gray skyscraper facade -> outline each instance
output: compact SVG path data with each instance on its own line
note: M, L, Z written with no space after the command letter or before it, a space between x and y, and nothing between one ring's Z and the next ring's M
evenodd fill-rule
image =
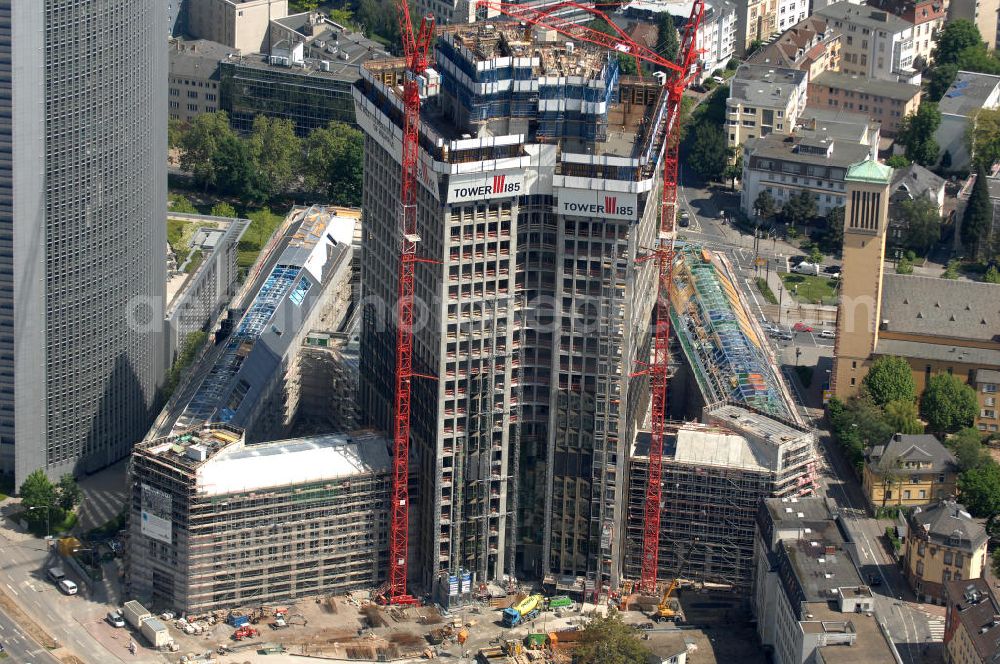
M97 469L126 456L146 431L157 388L163 375L162 328L165 271L166 143L166 9L162 0L0 0L0 349L0 469L20 483L32 471L42 468L51 476Z

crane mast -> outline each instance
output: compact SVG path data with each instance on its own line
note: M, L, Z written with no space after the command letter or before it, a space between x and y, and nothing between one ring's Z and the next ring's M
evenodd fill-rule
M411 400L411 382L416 375L413 371L413 335L415 272L419 239L417 227L417 164L419 156L420 93L418 79L427 70L429 50L433 36L433 17L423 17L418 34L414 35L407 0L397 0L398 19L406 63L403 87L404 119L401 161L400 207L401 246L397 298L397 345L395 379L395 409L392 460L389 557L388 601L394 604L411 604L417 602L407 590L407 570L409 507L408 480Z
M698 64L697 32L704 14L704 0L694 0L676 62L665 59L653 50L636 43L605 14L593 8L570 1L559 3L540 10L523 5L481 0L476 5L493 9L514 19L553 30L568 37L606 48L613 52L625 54L670 71L664 85L667 95L667 110L662 120L666 134L663 162L663 186L656 248L641 260L656 260L657 284L653 346L649 365L644 372L651 380L651 442L649 454L649 468L644 509L644 525L640 587L648 593L656 588L658 552L662 504L662 454L667 425L667 389L669 362L669 294L672 282L677 201L678 153L680 138L680 114L682 93L697 74ZM602 18L615 34L611 35L571 22L554 14L562 8L585 11L596 18Z

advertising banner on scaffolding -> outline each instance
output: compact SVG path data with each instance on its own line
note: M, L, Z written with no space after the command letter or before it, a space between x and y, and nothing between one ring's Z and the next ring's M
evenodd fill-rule
M638 199L637 194L633 193L563 188L557 188L556 193L558 200L558 214L605 219L636 220L638 211Z
M141 521L140 530L143 535L168 544L172 544L172 522L171 518L172 506L172 500L170 495L146 484L141 484Z

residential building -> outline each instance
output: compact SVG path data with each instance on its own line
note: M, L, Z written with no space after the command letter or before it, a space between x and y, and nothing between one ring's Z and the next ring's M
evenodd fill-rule
M891 256L898 258L902 253L909 227L908 217L903 214L902 204L907 201L925 200L932 203L938 215L943 216L945 199L945 180L918 164L914 163L904 168L896 169L893 174L890 197L887 245Z
M977 428L981 431L992 434L996 433L1000 427L1000 408L998 408L997 397L1000 390L1000 370L978 369L975 373L974 383L979 407L979 414L976 421Z
M952 580L944 584L946 605L944 641L944 661L948 664L997 664L1000 660L1000 602L995 591L984 578Z
M865 452L866 459L863 471L863 486L866 497L874 511L885 507L907 507L928 504L954 496L956 492L958 468L955 458L932 434L911 435L896 433L888 443L874 446Z
M862 144L849 139L823 137L825 132L800 131L791 136L771 135L753 141L744 147L741 209L748 215L754 215L754 203L762 191L768 191L779 206L792 197L808 191L816 197L818 215L826 216L831 209L846 205L846 177L851 166L870 157L877 146Z
M788 7L792 5L791 0L748 0L737 3L736 34L735 50L737 56L743 57L755 42L766 42L774 35L779 32L779 5L783 3Z
M448 577L468 573L476 583L502 580L505 575L564 582L596 599L620 584L626 504L625 461L647 404L648 383L633 375L633 362L649 355L649 321L655 297L655 266L635 260L657 235L659 159L665 134L655 129L667 102L655 78L620 77L617 59L584 43L543 42L514 23L481 23L452 27L438 35L430 92L421 109L417 215L421 257L434 261L416 271L416 299L428 312L427 324L416 327L413 344L415 369L440 378L414 382L411 413L415 490L422 499L411 508L410 569L413 583L451 603ZM366 215L362 284L365 302L361 336L361 408L374 426L392 428L396 343L392 313L397 299L401 125L399 91L405 64L398 59L367 62L355 90L356 114L366 137L364 199ZM513 91L500 99L488 92L495 86Z
M921 393L932 375L947 372L972 383L978 369L1000 370L1000 311L981 304L1000 300L1000 285L979 282L912 275L886 274L883 270L893 169L873 162L853 167L847 178L848 189L837 340L831 386L837 397L845 399L856 394L873 358L883 355L903 357L911 366L917 392Z
M817 108L838 109L865 113L874 121L880 124L882 133L886 136L895 136L904 117L916 111L920 103L922 91L919 85L882 80L876 80L863 76L829 71L820 74L810 81L808 95L810 106Z
M263 52L266 48L270 24L272 20L282 18L288 15L288 0L187 0L188 8L188 19L187 30L192 37L217 42L242 52L251 53Z
M841 55L841 33L829 27L828 20L818 16L809 16L786 30L778 37L755 53L746 61L750 64L754 64L806 71L809 80L825 71L839 71Z
M151 608L197 614L263 604L271 605L377 587L387 567L389 468L388 443L382 436L368 432L325 435L247 445L241 429L215 422L142 443L133 453L128 476L130 523L125 560L125 584L128 594Z
M943 27L948 17L948 1L944 0L867 0L867 5L890 13L914 25L913 40L914 68L921 69L925 65L932 64L932 52L935 47L935 39L937 34Z
M808 77L805 72L793 69L777 68L768 65L742 64L730 83L730 95L726 103L727 127L727 144L731 149L745 144L750 140L776 132L780 134L790 133L801 111L805 109L807 101Z
M232 48L207 40L194 40L172 39L169 48L169 85L168 102L170 119L177 120L188 123L201 113L210 113L220 110L220 86L219 63L232 53Z
M235 295L239 281L238 259L238 244L251 222L246 219L227 219L197 215L172 215L173 221L200 225L190 239L188 256L182 258L168 253L167 307L165 314L166 332L165 347L167 367L172 364L188 336L193 332L210 330L213 322L227 307Z
M828 19L828 26L842 33L841 72L879 81L900 82L920 84L920 73L913 68L914 51L914 24L886 11L852 3L844 0L813 11L815 15Z
M4 3L0 23L3 124L0 157L0 337L0 469L17 488L32 471L43 470L52 480L68 473L92 472L126 457L150 424L152 405L164 376L162 332L165 268L167 62L164 0L39 1Z
M150 437L159 437L172 430L186 429L203 422L224 422L245 431L247 442L254 443L286 436L303 409L301 381L293 373L296 356L310 332L320 326L319 321L325 317L334 331L351 310L354 269L353 240L360 217L360 210L332 207L294 208L270 254L273 258L258 267L251 285L235 308L239 314L220 354L210 356L211 366L191 371L195 379L182 392L183 399L168 408Z
M998 24L998 14L1000 14L1000 0L949 0L947 9L948 21L963 19L970 21L976 24L983 39L989 48L995 48L1000 42L1000 30Z
M809 15L810 7L808 0L779 0L777 22L778 20L778 32L782 33L789 28L802 21Z
M797 125L794 131L799 135L824 136L835 139L848 141L867 146L871 149L871 154L875 155L881 136L881 125L862 113L840 110L824 109L813 107L807 107L799 116Z
M943 501L927 507L916 507L908 514L903 558L904 574L920 601L938 604L944 604L944 584L957 579L965 580L981 578L987 562L987 544L989 539L983 526L973 519L963 506L952 501Z
M974 125L979 111L984 109L997 110L1000 106L1000 76L973 72L959 71L952 85L939 102L938 107L941 114L941 122L934 135L934 139L940 147L942 159L947 152L951 159L951 170L966 170L970 168L971 156L969 152L967 134Z
M824 498L786 498L767 498L759 507L754 538L754 582L751 606L762 645L771 652L771 660L776 664L804 664L808 662L863 662L867 664L893 664L896 660L893 648L873 615L874 599L870 588L862 584L849 553L853 545L847 540Z
M659 578L674 578L681 569L686 579L727 585L740 593L749 593L753 578L753 534L757 511L763 498L806 495L814 491L816 454L813 436L804 426L739 406L722 404L705 410L705 425L689 424L670 435L665 445L662 474L663 502L671 507L662 511L658 560ZM628 547L626 553L626 568L629 578L638 579L641 575L645 497L648 484L648 452L651 434L643 432L636 439L629 462Z

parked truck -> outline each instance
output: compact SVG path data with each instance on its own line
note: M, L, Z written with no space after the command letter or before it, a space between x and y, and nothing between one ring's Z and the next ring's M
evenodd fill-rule
M535 594L527 597L509 608L504 610L502 618L503 627L513 627L522 623L533 619L538 616L543 604L544 598L541 594Z
M546 599L546 605L548 609L553 611L561 609L572 609L575 605L574 601L569 597L564 595L560 595Z
M142 621L147 618L152 617L151 613L137 601L133 600L125 603L122 613L126 621L135 629L141 630Z
M159 619L150 616L142 620L140 631L153 648L164 648L170 645L172 641L167 628Z

